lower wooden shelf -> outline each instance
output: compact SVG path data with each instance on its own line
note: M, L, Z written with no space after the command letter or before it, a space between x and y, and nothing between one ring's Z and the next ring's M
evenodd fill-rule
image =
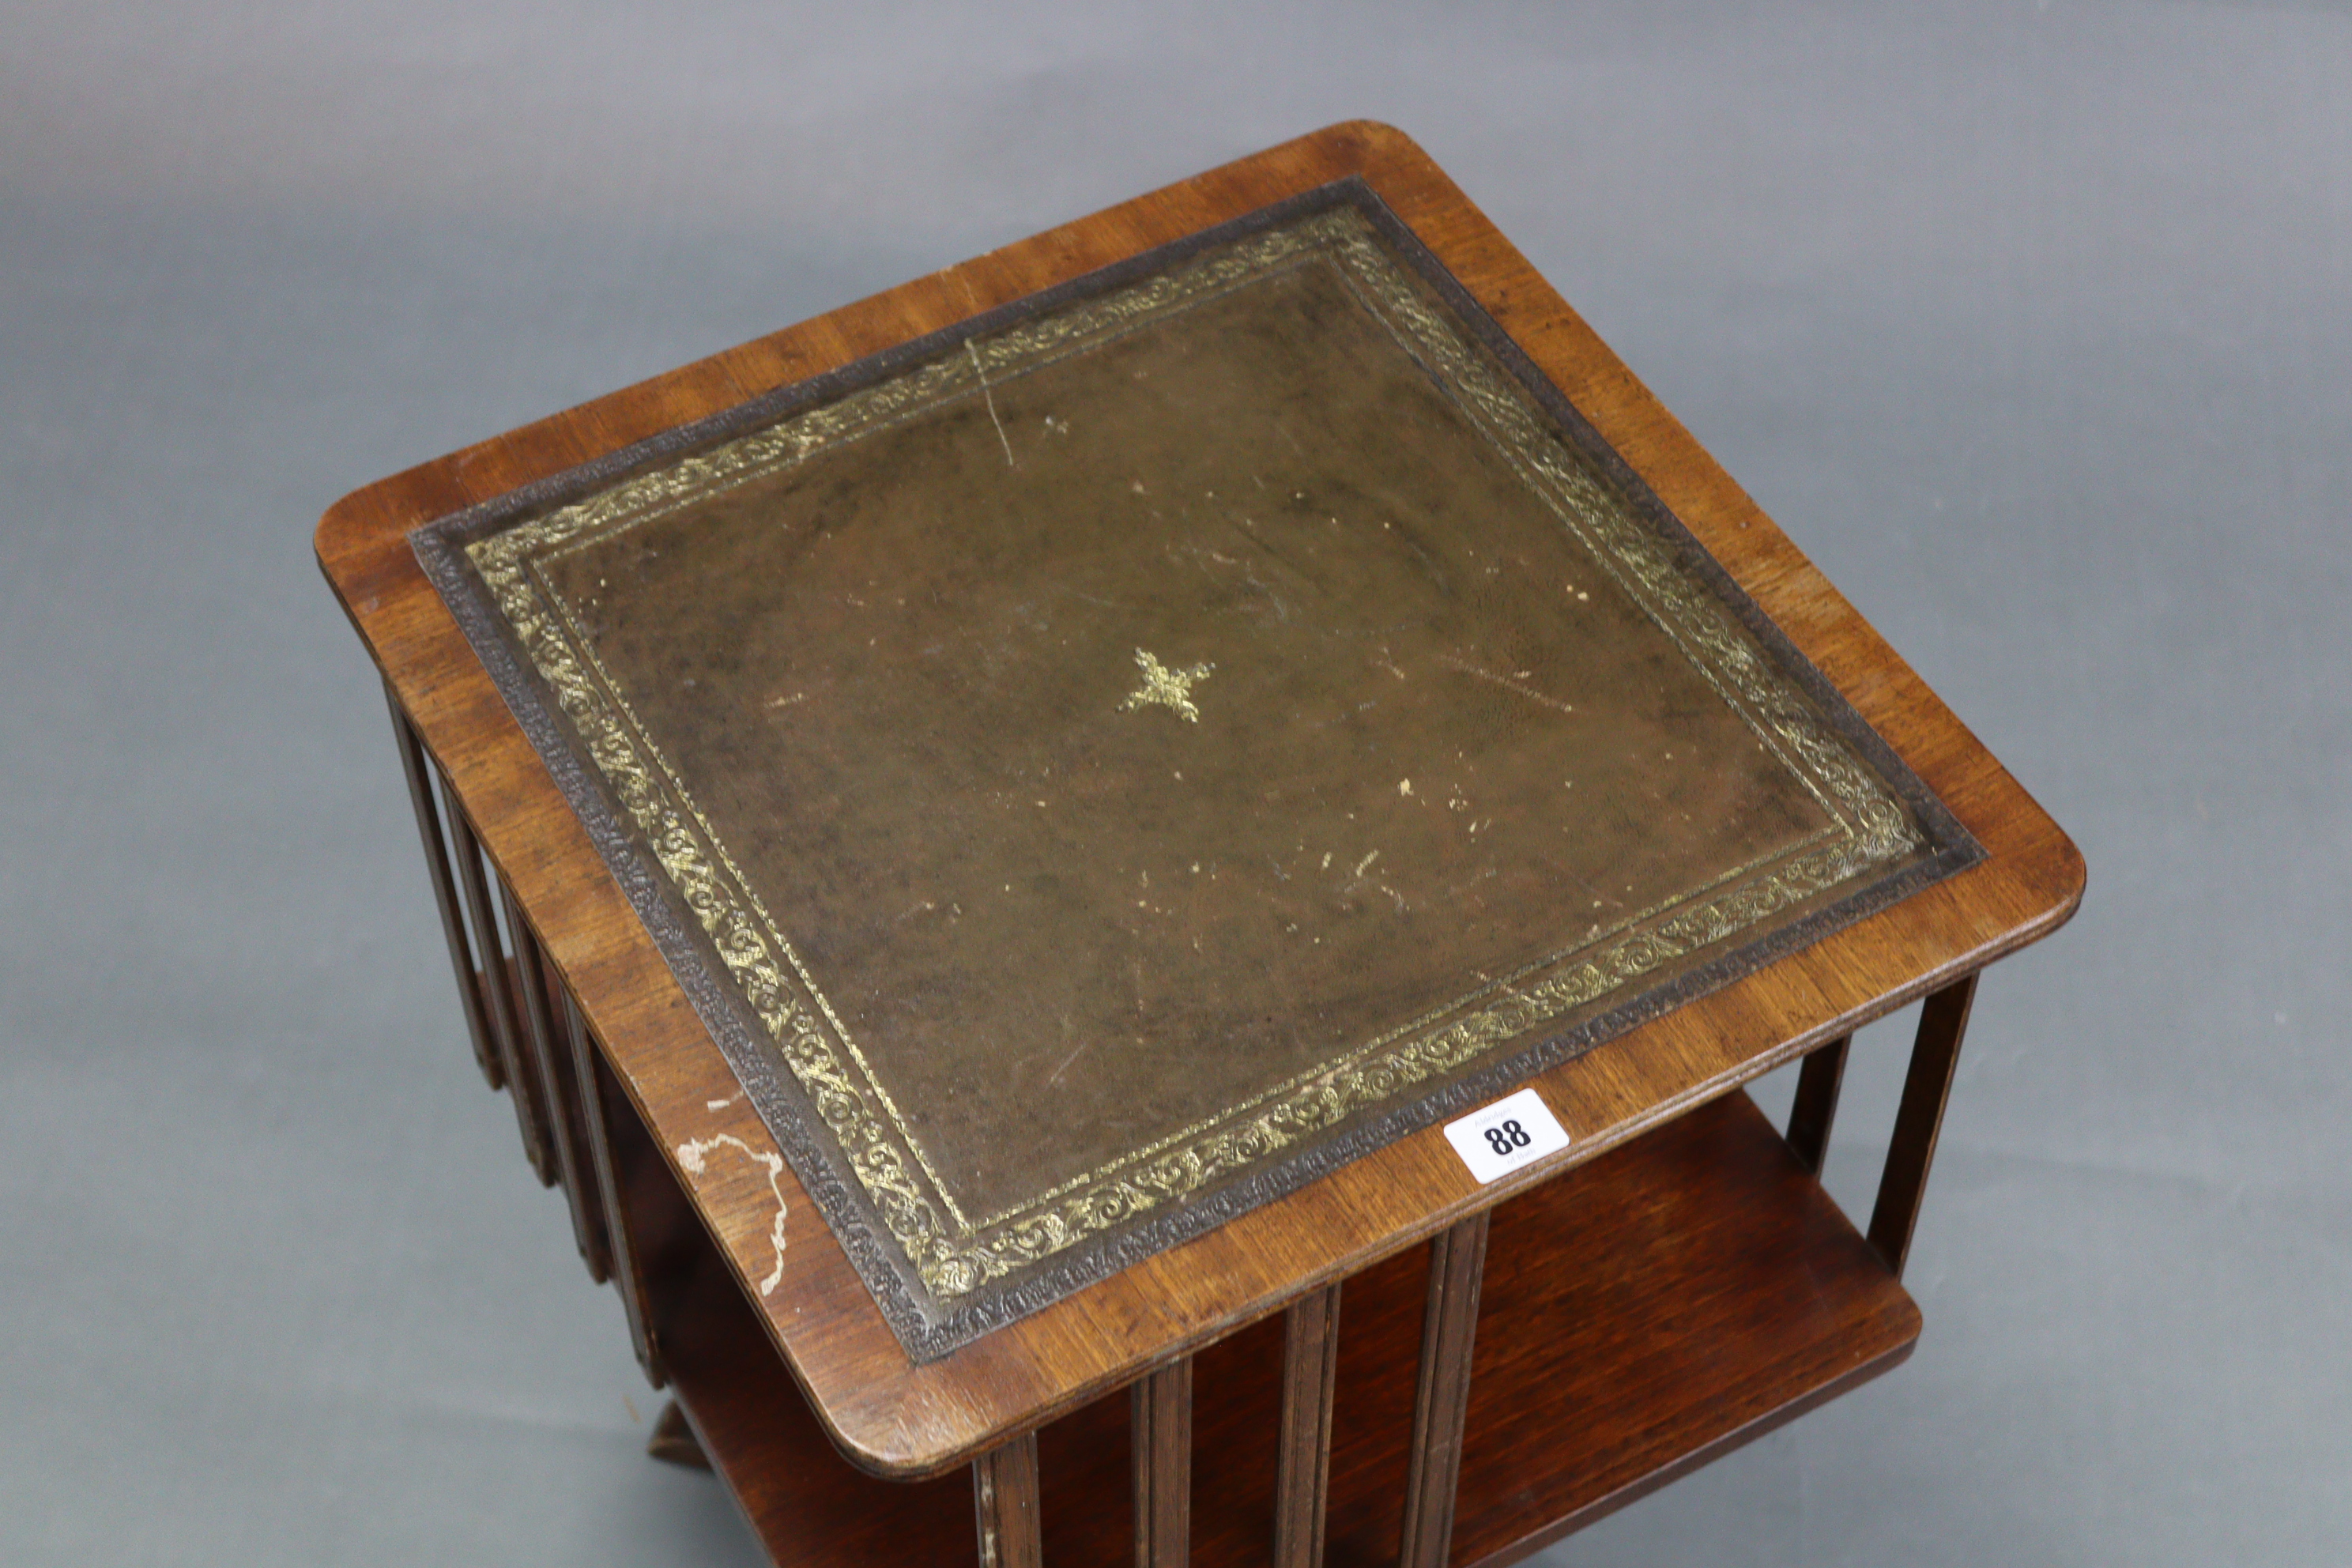
M1453 1552L1456 1565L1510 1563L1900 1363L1914 1346L1921 1320L1907 1294L1745 1095L1732 1093L1497 1209L1486 1267ZM964 1473L909 1486L858 1473L835 1453L714 1253L676 1276L658 1313L671 1384L709 1459L778 1564L954 1563L976 1559L971 1482ZM1336 1568L1391 1563L1396 1552L1425 1284L1426 1251L1416 1247L1348 1280L1343 1294L1326 1560ZM1253 1564L1269 1561L1283 1333L1277 1315L1200 1352L1194 1363L1193 1563ZM1132 1556L1127 1397L1123 1391L1067 1416L1040 1433L1043 1547L1054 1568L1123 1564Z

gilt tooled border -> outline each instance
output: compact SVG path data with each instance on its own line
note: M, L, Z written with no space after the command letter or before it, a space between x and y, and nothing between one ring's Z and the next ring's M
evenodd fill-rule
M1981 850L1361 183L1351 179L1176 244L415 531L416 551L562 786L910 1354L926 1360L1127 1263L1213 1225L1792 949L1981 857ZM1728 702L1800 753L1862 831L1800 857L1773 879L1689 907L1488 1006L1372 1058L1328 1065L1239 1128L1223 1128L1144 1163L1126 1179L958 1246L826 1041L820 993L797 995L769 949L783 943L711 837L715 865L655 781L573 648L551 632L526 577L529 556L603 522L643 519L969 387L988 359L1014 371L1129 320L1262 274L1289 256L1337 252L1370 310L1444 384L1540 496L1677 639ZM1930 858L1546 1042L1114 1238L1100 1233L1220 1180L1624 985L1918 847L1897 798L1926 832ZM804 1123L743 1025L747 1006L850 1166L845 1173ZM1468 332L1457 333L1392 268L1374 230ZM731 998L702 961L688 920L740 987ZM958 1306L986 1282L1046 1259L1057 1265ZM1234 247L1178 279L1153 275L1219 247ZM662 889L630 840L640 836L672 883ZM524 644L530 668L512 658L499 620ZM572 738L549 721L548 697L572 720ZM858 1210L878 1217L897 1246L884 1247ZM593 769L637 833L611 815Z
M1197 264L1014 329L949 357L541 519L474 542L467 551L523 644L850 1161L856 1176L929 1292L948 1300L1246 1167L1412 1085L1453 1069L1514 1037L1917 847L1900 809L1749 653L1734 623L1682 575L1542 428L1530 407L1419 299L1355 213L1342 208L1238 244ZM1847 831L1836 841L1657 925L1622 934L1587 962L1507 995L1463 1019L1385 1051L1358 1047L1275 1090L1264 1091L976 1227L965 1224L878 1079L670 763L536 565L975 390L990 368L1016 374L1204 298L1262 279L1288 260L1318 256L1343 262L1365 308L1465 403L1486 437L1673 636L1734 710L1742 710ZM1436 1010L1439 1017L1474 1000L1466 995Z

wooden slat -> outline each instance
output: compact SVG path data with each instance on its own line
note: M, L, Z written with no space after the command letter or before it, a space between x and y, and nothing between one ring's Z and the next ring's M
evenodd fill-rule
M589 1155L607 1226L608 1275L621 1300L633 1350L648 1381L658 1389L668 1381L648 1286L653 1237L647 1234L646 1191L656 1186L646 1167L645 1136L596 1045L576 1010L567 1007L566 1015Z
M509 887L499 878L497 894L509 937L510 956L503 965L506 1024L511 1047L508 1054L509 1087L530 1164L543 1185L554 1186L562 1177L552 1131L553 1108L541 1058L541 1020L534 1016L531 991L534 945Z
M1041 1568L1037 1437L1034 1433L1024 1433L981 1457L972 1465L979 1568Z
M547 966L548 984L558 1009L559 1041L554 1056L560 1079L559 1095L563 1110L562 1152L568 1148L565 1185L573 1197L575 1240L593 1280L606 1283L612 1276L611 1220L604 1195L605 1184L595 1162L591 1121L579 1066L578 1043L583 1028L576 1007L551 964Z
M518 975L528 1020L532 1060L543 1088L548 1129L580 1256L593 1280L603 1284L609 1277L609 1238L600 1186L586 1140L586 1125L574 1066L569 1023L575 1011L533 932L510 904L518 952Z
M1818 1177L1822 1171L1852 1037L1842 1037L1812 1051L1803 1059L1786 1136L1801 1164Z
M1327 1501L1332 1436L1331 1422L1337 1378L1339 1310L1343 1287L1336 1284L1310 1294L1286 1312L1279 1445L1276 1481L1274 1545L1274 1568L1320 1568L1324 1555Z
M433 771L417 735L387 681L385 693L404 774L408 789L467 1032L479 1068L493 1089L504 1087L504 1069L491 1031L483 994L483 981L468 942L435 798Z
M1135 1532L1134 1561L1138 1568L1185 1568L1190 1561L1193 1396L1192 1360L1186 1358L1156 1370L1132 1386L1130 1436Z
M546 1144L555 1184L564 1184L568 1172L563 1147L562 1105L553 1078L553 1059L559 1037L547 982L543 952L509 890L501 884L499 893L513 955L510 970L519 1018L518 1047L530 1089L535 1116Z
M552 1157L539 1120L536 1097L525 1064L520 1005L499 926L483 852L472 826L449 788L444 775L444 799L451 803L448 818L457 872L475 949L483 960L482 992L490 1029L529 1163L544 1183L552 1181Z
M1924 1005L1882 1181L1868 1233L1871 1243L1899 1279L1906 1263L1977 986L1977 975L1971 974L1929 996Z
M1479 1299L1492 1211L1483 1211L1444 1232L1431 1243L1412 1435L1409 1449L1399 1562L1402 1568L1446 1568L1453 1533L1465 1422L1467 1415Z

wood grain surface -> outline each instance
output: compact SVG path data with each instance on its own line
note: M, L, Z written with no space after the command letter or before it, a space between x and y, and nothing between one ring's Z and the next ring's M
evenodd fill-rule
M1318 1568L1324 1560L1332 1415L1336 1395L1339 1313L1344 1287L1335 1284L1301 1299L1284 1314L1285 1340L1276 1479L1273 1559L1276 1568Z
M1137 1568L1185 1568L1191 1560L1190 1537L1192 1494L1192 1362L1188 1356L1152 1372L1131 1385L1129 1420L1135 1541L1132 1560Z
M1788 1126L1787 1139L1801 1165L1818 1177L1822 1172L1850 1047L1850 1037L1842 1037L1816 1048L1803 1058Z
M1440 1234L1430 1245L1412 1433L1407 1452L1399 1568L1444 1568L1450 1558L1473 1368L1472 1360L1493 1210L1478 1212Z
M828 1432L853 1462L879 1476L935 1475L1339 1279L1373 1265L2048 932L2079 902L2084 872L2074 846L1964 727L1418 148L1393 129L1358 121L1334 127L957 266L369 486L331 508L316 532L320 565L610 1059L612 1069ZM1562 1154L1480 1189L1433 1127L932 1363L911 1365L789 1169L772 1184L761 1158L775 1150L685 997L406 545L410 528L1233 216L1349 174L1361 175L1987 848L1983 863L1533 1080L1574 1142ZM678 1151L722 1137L737 1141L688 1173ZM779 1193L784 1206L782 1255L774 1243Z

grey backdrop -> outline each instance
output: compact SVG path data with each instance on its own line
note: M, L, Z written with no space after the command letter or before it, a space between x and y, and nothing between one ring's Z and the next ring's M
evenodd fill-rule
M1334 119L1375 115L1417 135L2077 838L2093 870L2082 917L1988 981L1910 1274L1928 1326L1910 1366L1614 1519L1547 1559L1580 1563L2332 1564L2352 1561L2352 1178L2347 1177L2352 687L2344 649L2352 574L2352 21L2341 5L1201 5L811 10L754 5L77 4L0 7L0 1559L12 1563L750 1563L755 1553L711 1482L640 1457L652 1411L611 1299L581 1277L558 1196L539 1191L467 1058L371 670L311 564L310 526L335 495L417 460ZM1906 1041L1893 1024L1865 1035L1829 1180L1850 1211L1867 1200Z

